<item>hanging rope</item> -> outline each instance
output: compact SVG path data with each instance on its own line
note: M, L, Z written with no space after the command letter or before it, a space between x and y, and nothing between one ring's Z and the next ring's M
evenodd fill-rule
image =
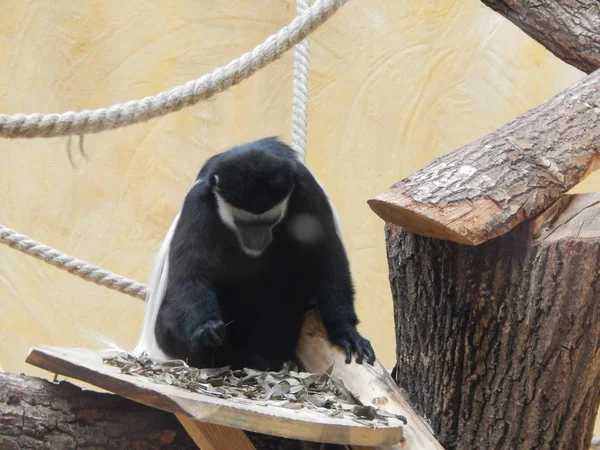
M294 57L293 102L292 133L291 142L291 146L301 157L304 162L306 158L307 132L307 111L308 95L309 55L309 44L308 39L304 39L295 46ZM297 15L301 16L303 12L309 8L309 4L307 0L297 0Z
M28 237L4 226L0 224L0 241L9 246L24 253L35 257L83 279L138 298L145 299L147 290L147 286L130 279L121 276L78 259L31 239Z
M0 242L24 253L30 255L86 280L143 300L147 297L148 286L73 257L36 241L0 224ZM43 137L63 135L80 134L83 140L83 133L97 132L147 120L138 115L135 121L129 122L122 120L122 115L108 123L96 118L97 128L93 128L90 121L83 123L78 115L99 115L101 111L108 111L118 107L127 109L127 105L144 102L147 98L122 105L116 105L108 109L58 115L0 115L0 137ZM309 58L308 40L304 39L295 46L294 58L292 147L305 161L306 147ZM297 19L303 19L317 13L322 8L320 23L327 19L323 14L330 15L349 0L327 1L319 1L311 8L306 0L297 0ZM156 99L180 88L176 88L168 92L164 92L148 99ZM254 67L252 72L247 72L244 78L249 76L261 67ZM222 69L218 69L212 74L206 75L198 80L217 74ZM158 113L153 117L176 111L174 108L166 112ZM309 22L305 25L312 30L317 27ZM179 107L188 106L204 98L199 98L192 102ZM213 90L207 98L221 91ZM271 59L265 64L277 58L271 54ZM298 35L309 35L310 31ZM235 61L242 60L247 54ZM224 68L232 65L234 61ZM281 34L285 27L277 35ZM251 54L255 53L259 46Z
M91 111L67 112L59 114L32 114L0 115L0 137L17 138L51 137L100 132L142 122L174 112L202 101L237 84L279 57L286 51L301 41L313 31L349 0L317 0L313 6L306 9L289 24L251 51L206 75L156 95Z

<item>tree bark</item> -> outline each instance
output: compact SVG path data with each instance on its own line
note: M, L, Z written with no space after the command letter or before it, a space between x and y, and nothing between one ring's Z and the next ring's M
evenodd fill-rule
M0 449L5 450L124 450L199 450L173 414L153 408L110 394L88 391L66 382L55 384L39 378L0 372ZM247 433L257 449L300 450L301 442L252 433Z
M569 196L536 220L522 224L503 236L476 247L414 235L392 224L385 226L391 285L394 299L397 345L396 381L405 389L417 410L429 419L441 443L448 449L508 449L581 450L589 448L600 397L600 285L598 276L600 264L600 193L582 196Z
M368 201L371 208L386 221L401 226L408 231L430 237L451 240L465 244L476 245L503 234L522 222L533 217L555 202L566 192L581 181L598 166L598 151L600 147L600 69L578 83L485 137L437 159L422 169L393 185L390 190Z
M509 20L531 37L541 44L560 59L589 74L600 67L600 2L594 0L482 0L483 3Z

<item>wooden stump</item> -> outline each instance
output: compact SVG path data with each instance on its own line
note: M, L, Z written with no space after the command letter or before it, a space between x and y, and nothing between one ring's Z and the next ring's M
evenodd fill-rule
M507 234L475 247L415 235L389 223L386 227L386 239L395 312L397 343L396 381L407 391L415 407L430 421L442 444L448 449L555 449L576 450L589 448L600 394L600 194L567 196L535 220L523 223Z

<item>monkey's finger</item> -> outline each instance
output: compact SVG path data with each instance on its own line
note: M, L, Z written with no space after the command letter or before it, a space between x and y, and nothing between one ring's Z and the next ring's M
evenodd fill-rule
M215 346L219 346L222 344L222 340L220 336L217 333L214 328L207 328L206 331L207 338L210 340L212 345Z
M209 344L208 339L206 335L206 331L205 329L201 329L197 332L196 341L196 347L205 346Z
M210 336L208 328L202 328L198 334L198 340L201 344L204 347L208 346L209 347L214 346L212 336Z
M364 349L366 357L367 357L367 361L370 365L374 365L375 361L375 354L373 349L371 345L370 344L366 344Z
M365 339L362 339L357 345L357 347L361 349L361 351L367 359L367 361L370 365L374 365L375 359L375 353L369 341Z
M346 340L341 340L336 343L344 350L346 356L345 361L346 365L351 363L352 355L352 351L350 343Z
M226 332L224 323L222 322L220 322L218 326L216 328L216 332L221 341L224 341L225 339Z
M361 344L356 344L354 345L355 347L356 355L355 362L358 364L362 364L364 357L364 352Z

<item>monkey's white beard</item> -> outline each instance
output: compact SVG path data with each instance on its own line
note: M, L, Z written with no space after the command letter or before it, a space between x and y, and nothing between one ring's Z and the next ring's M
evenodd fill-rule
M291 192L279 203L263 213L255 214L240 208L235 207L226 201L218 192L214 191L217 202L217 208L219 216L222 222L236 234L241 250L246 254L253 257L260 257L264 252L268 246L264 249L259 251L245 247L239 234L239 231L235 223L234 217L239 219L254 220L258 221L262 219L279 219L274 223L273 227L282 220L286 213Z

